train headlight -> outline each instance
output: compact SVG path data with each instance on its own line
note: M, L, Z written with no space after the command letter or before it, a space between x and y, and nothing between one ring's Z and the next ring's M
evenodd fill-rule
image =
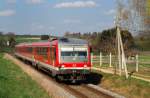
M84 65L84 67L87 67L87 65Z
M60 66L63 68L66 66L64 65Z

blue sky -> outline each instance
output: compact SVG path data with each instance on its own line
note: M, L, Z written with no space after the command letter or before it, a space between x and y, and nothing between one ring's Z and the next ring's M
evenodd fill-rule
M81 32L83 33L88 32L101 31L107 28L110 28L114 26L114 19L116 6L115 4L115 0L0 0L0 31L7 32L16 32L16 34L49 34L58 36L62 36L66 31L73 32Z

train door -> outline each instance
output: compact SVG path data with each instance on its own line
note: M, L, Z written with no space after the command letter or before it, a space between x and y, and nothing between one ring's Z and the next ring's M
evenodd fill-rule
M50 65L52 65L52 47L50 47Z
M48 64L50 64L50 47L48 47L48 53L47 51L48 60Z
M54 66L55 66L56 62L56 48L54 47L50 47L50 64Z
M55 67L56 63L56 49L57 48L53 47L53 64Z

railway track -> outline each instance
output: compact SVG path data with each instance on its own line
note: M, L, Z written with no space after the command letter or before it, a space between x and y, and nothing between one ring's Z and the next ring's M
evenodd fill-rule
M65 88L69 89L68 88L72 91L76 93L77 96L78 94L77 98L114 98L101 92L97 90L87 86L88 85L70 85Z
M70 98L74 98L73 97L74 96L74 97L75 98L117 98L112 96L111 96L107 94L96 89L89 86L87 85L89 84L73 84L63 83L65 82L60 83L56 82L56 80L54 78L50 77L48 73L41 70L37 70L39 71L36 70L36 71L41 74L43 79L48 79L46 80L50 81L60 87L64 89L72 95L73 95L72 97L71 95ZM25 66L29 66L29 65L31 66L31 64L26 64L25 62ZM33 68L33 66L29 68L33 69L31 70L35 70L35 68ZM12 59L17 59L13 56L15 55L10 55L14 58ZM120 98L125 98L123 97L117 97ZM19 61L23 62L20 60L19 60ZM53 88L48 88L51 89Z
M88 86L88 84L74 84L63 82L60 83L58 82L53 78L47 75L47 72L44 72L41 70L38 71L45 76L48 80L53 81L53 83L54 83L59 86L63 88L73 95L77 98L115 98L111 96L103 93L103 92L98 91L98 90Z

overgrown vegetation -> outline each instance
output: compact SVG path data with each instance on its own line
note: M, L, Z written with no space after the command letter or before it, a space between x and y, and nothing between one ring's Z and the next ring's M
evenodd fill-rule
M9 33L5 35L4 36L1 32L0 35L0 52L12 52L14 47L16 43L15 36L13 33Z
M3 55L4 54L0 53L0 98L49 98L48 94L40 87L39 86L39 85L28 76L17 66L10 61L5 59L3 59Z
M143 51L150 51L150 31L148 32L143 32L139 34L135 37L135 42L139 49Z

